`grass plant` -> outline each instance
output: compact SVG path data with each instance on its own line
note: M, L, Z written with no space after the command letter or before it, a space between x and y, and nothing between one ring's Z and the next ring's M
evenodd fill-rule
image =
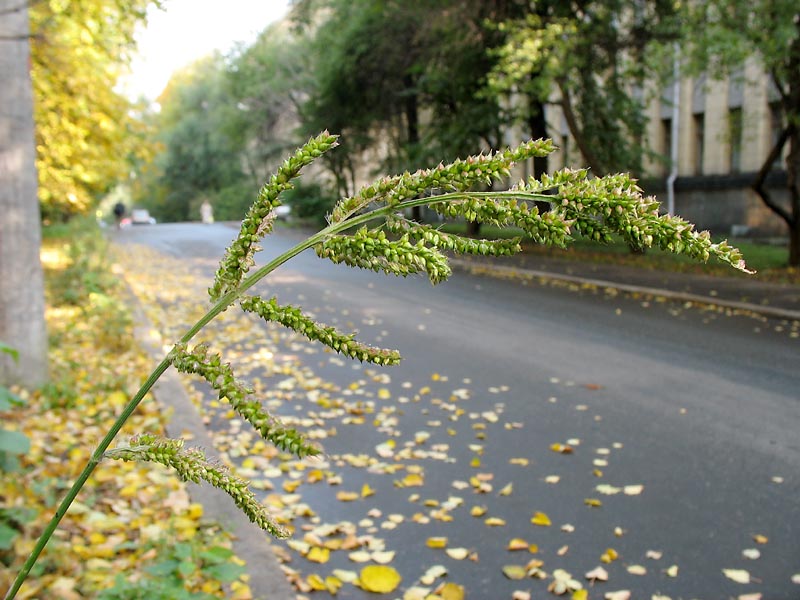
M282 324L346 356L381 366L394 364L401 359L396 351L363 345L351 334L318 324L299 308L246 294L258 282L299 253L313 248L322 259L395 275L423 274L435 285L452 274L444 251L497 257L521 251L521 238L472 240L406 219L405 212L422 205L447 218L460 218L502 228L517 228L537 244L565 247L579 237L609 244L618 235L628 246L642 248L656 247L701 261L714 257L740 271L748 272L740 253L725 242L714 243L707 232L696 232L692 225L676 217L659 215L657 201L644 196L635 182L623 174L594 179L587 171L565 169L554 174L525 180L504 191L474 191L488 184L508 181L513 164L552 152L555 146L548 140L529 141L512 148L414 172L380 179L334 205L326 227L252 272L261 239L272 230L275 209L304 167L337 146L337 137L324 132L303 145L283 163L262 189L242 222L240 232L227 249L208 293L212 302L206 313L180 337L135 393L120 410L55 511L9 589L5 599L14 598L64 516L99 465L109 459L156 462L174 469L183 479L208 482L226 492L254 523L276 536L286 535L236 474L218 467L199 450L185 448L182 440L172 440L147 432L110 447L160 376L171 366L207 379L223 399L266 440L298 456L316 455L321 451L296 430L284 426L265 409L246 384L237 380L229 364L205 342L190 344L212 320L238 303L241 309ZM534 203L547 202L551 209L541 213Z

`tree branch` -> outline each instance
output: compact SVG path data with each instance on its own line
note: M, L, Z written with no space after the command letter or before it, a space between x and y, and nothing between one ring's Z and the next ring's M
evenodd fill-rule
M782 207L774 202L770 194L765 187L765 181L774 163L780 155L786 142L790 136L794 134L796 128L793 124L789 124L783 131L765 160L751 187L759 196L767 207L774 212L791 227L794 220L793 216L786 210Z
M605 169L602 162L588 145L580 129L572 104L570 93L563 80L559 78L558 86L562 96L561 105L566 122L571 134L588 165L596 174L600 175L605 173Z

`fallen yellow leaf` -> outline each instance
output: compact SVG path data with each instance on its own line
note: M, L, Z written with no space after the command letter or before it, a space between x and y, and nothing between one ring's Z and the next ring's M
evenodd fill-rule
M514 580L520 580L526 577L527 573L526 568L520 565L507 565L502 567L502 571L505 576L509 579Z
M526 550L529 547L528 542L523 539L519 538L514 538L509 541L507 548L510 551Z
M393 567L381 565L370 565L363 568L360 573L359 578L360 587L366 591L377 593L391 593L398 587L402 579L399 573Z
M549 517L545 513L541 512L536 512L530 521L535 525L542 526L551 526L551 521Z
M313 546L309 551L306 557L309 561L320 563L322 564L327 563L330 557L330 550L327 548L317 546Z
M469 555L469 551L465 548L446 548L446 554L455 560L462 560Z
M465 596L465 590L462 586L452 582L449 582L444 584L436 590L436 594L443 600L463 600Z
M617 552L612 548L608 548L600 557L601 562L608 564L616 560L619 556Z

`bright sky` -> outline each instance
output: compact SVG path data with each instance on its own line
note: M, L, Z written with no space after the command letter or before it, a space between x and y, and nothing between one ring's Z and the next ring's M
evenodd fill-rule
M236 42L251 42L269 24L283 17L288 12L289 0L165 0L165 10L150 9L147 27L137 34L139 55L132 63L132 75L124 85L125 92L134 99L142 94L153 101L160 95L174 71L217 49L224 52L232 48Z

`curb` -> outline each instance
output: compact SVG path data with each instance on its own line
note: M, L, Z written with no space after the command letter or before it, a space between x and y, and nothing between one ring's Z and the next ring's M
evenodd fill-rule
M458 259L450 258L449 262L454 267L477 274L492 276L492 272L510 277L536 278L546 280L561 281L607 289L612 289L629 294L640 294L664 297L675 301L688 302L758 314L766 317L785 320L795 320L800 321L800 311L760 305L744 302L726 300L721 298L668 290L595 279L565 274L483 263L477 263Z
M245 515L237 509L230 497L222 491L207 484L200 485L187 481L187 490L192 501L202 504L205 516L222 525L233 537L233 550L238 557L244 559L249 577L248 584L255 600L294 598L295 593L283 572L270 545L271 537L251 523ZM212 449L214 444L198 412L174 370L167 370L153 387L152 394L163 407L173 409L171 417L166 425L167 436L174 438L190 437L192 446ZM134 320L134 336L137 343L155 360L160 361L163 357L163 339L148 319L138 298L128 285L130 300L129 306Z

